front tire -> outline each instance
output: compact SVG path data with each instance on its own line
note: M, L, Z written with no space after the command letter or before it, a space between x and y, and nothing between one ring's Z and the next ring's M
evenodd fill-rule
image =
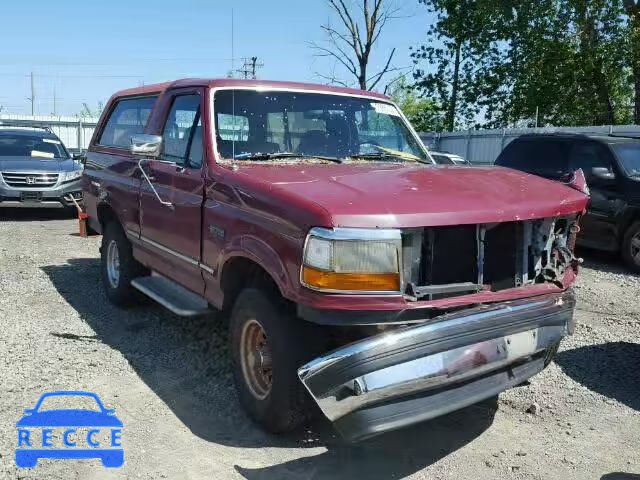
M626 231L621 245L622 257L625 263L633 272L640 273L640 221L636 221Z
M240 403L251 418L268 432L277 433L291 431L310 418L315 410L311 400L297 374L297 369L313 357L321 345L315 326L300 319L287 309L282 300L274 293L270 294L250 287L239 294L232 311L230 321L230 348L233 374Z
M118 306L123 307L130 306L139 294L131 284L131 280L137 277L143 276L148 273L145 268L133 258L131 243L126 237L120 225L114 222L110 222L106 226L102 240L101 253L101 272L102 280L107 296L112 303Z

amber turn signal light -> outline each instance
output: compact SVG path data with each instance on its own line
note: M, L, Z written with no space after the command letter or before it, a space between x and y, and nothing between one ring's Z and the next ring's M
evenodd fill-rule
M400 290L400 277L398 273L338 273L318 270L304 265L303 270L303 281L306 285L320 289L328 290L347 291L373 291L388 292Z

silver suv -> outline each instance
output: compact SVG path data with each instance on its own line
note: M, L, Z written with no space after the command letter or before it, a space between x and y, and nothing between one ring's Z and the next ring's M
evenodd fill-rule
M17 127L0 125L0 207L61 208L75 206L74 200L79 203L83 201L80 180L83 170L83 164L69 153L58 137L45 127Z

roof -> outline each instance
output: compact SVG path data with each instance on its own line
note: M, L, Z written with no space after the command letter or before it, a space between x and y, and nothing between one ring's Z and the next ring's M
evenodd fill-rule
M363 95L386 100L390 100L387 96L374 92L355 89L332 86L318 84L260 80L226 79L187 78L163 83L151 84L119 91L114 94L115 97L141 95L153 93L158 93L170 88L193 87L225 88L234 87L240 89L244 88L249 89L261 88L268 89L292 89L307 90L354 95Z
M36 135L44 138L48 138L57 139L56 135L45 129L40 127L15 127L17 126L6 127L0 124L0 135L9 134L13 136L32 136Z
M640 134L636 135L630 133L627 137L622 133L610 135L574 133L562 132L555 133L554 131L549 133L535 133L522 135L517 139L531 140L541 138L552 138L569 140L582 139L589 139L605 143L612 144L619 143L640 142Z

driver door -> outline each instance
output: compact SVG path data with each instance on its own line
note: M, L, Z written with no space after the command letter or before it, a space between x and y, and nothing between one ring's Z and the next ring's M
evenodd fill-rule
M601 144L591 141L580 141L574 145L569 158L569 171L573 171L579 168L583 170L591 194L587 212L581 222L581 233L578 239L584 245L590 244L614 251L617 247L616 226L616 212L621 207L620 203L621 195L617 182L613 180L602 180L593 175L592 170L595 166L612 170L612 162L611 153Z
M204 294L204 283L200 269L201 253L201 217L204 187L203 172L203 141L201 116L202 108L202 90L170 90L165 119L162 123L162 153L158 159L146 161L143 165L161 200L170 204L162 204L147 182L143 181L141 190L140 207L141 240L149 255L147 259L150 267L200 295Z

